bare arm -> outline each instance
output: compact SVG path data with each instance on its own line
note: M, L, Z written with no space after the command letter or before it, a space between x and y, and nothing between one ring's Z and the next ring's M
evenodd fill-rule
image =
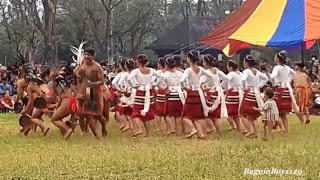
M33 92L31 87L29 86L28 85L27 90L28 102L25 108L21 113L25 112L29 112L33 109L32 108L34 101Z
M17 84L17 97L15 101L16 102L17 102L23 98L24 90L22 84L22 82L18 81Z
M10 109L14 109L12 107L7 104L7 103L2 100L1 99L1 104L7 108Z

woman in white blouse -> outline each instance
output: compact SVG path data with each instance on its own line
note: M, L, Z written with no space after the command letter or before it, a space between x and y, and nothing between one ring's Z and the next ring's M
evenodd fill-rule
M181 135L182 133L182 120L181 115L183 108L183 104L185 103L185 99L184 94L180 85L180 80L182 76L182 72L176 69L176 63L174 59L170 57L165 60L165 66L166 72L163 73L163 81L164 81L166 85L167 95L165 106L165 118L167 126L167 130L168 130L167 134L171 134L176 133L177 135Z
M291 82L293 78L295 73L291 68L286 65L285 64L287 57L285 52L282 51L278 53L275 56L274 60L277 65L274 67L271 75L270 78L271 81L275 87L275 99L284 128L284 132L288 132L288 120L286 115L292 111L297 112L299 111L294 97L292 88L290 82ZM300 119L301 117L297 114Z
M253 134L252 129L257 137L259 137L259 131L257 118L261 115L260 112L255 110L254 108L262 109L264 103L261 96L260 89L261 88L266 85L268 81L268 77L255 68L256 64L256 62L252 56L250 55L249 55L244 58L244 67L246 68L242 73L242 80L244 84L244 96L241 105L240 109L240 113L242 117L243 124L245 125L247 132L246 136L249 136Z
M227 61L227 68L229 72L227 76L228 76L228 81L226 81L227 85L227 89L225 93L226 99L226 103L228 114L228 121L231 127L231 130L236 129L239 131L241 130L241 122L239 116L239 109L242 98L242 86L243 88L242 80L242 76L241 72L238 71L238 64L232 60Z
M145 137L149 137L150 133L150 121L154 119L155 113L154 94L155 94L154 90L152 86L153 82L152 81L154 76L161 79L161 75L154 69L146 67L148 60L147 55L142 54L137 57L136 62L138 68L133 70L128 77L128 80L131 85L136 91L134 97L134 101L132 117L138 127L133 136L137 136L143 133L143 127L145 130Z
M222 88L220 84L221 80L228 80L228 78L226 74L225 74L217 68L217 60L213 56L208 54L209 55L205 55L203 61L203 65L206 70L211 76L211 77L206 79L205 86L204 88L203 86L204 91L207 91L206 96L208 107L209 108L208 119L207 123L208 127L208 133L213 132L214 130L213 126L214 126L219 136L221 133L221 118L226 118L228 117L224 93Z
M180 82L183 83L187 82L188 83L185 89L187 91L186 100L183 110L182 115L183 119L186 124L191 130L191 131L187 138L191 137L198 133L198 138L204 138L204 134L201 125L202 123L205 127L205 119L208 115L208 108L206 103L205 96L201 88L201 84L204 83L200 81L200 77L204 75L210 78L210 75L205 71L206 70L195 63L199 62L199 53L193 50L187 54L187 61L190 67L185 70L181 79Z

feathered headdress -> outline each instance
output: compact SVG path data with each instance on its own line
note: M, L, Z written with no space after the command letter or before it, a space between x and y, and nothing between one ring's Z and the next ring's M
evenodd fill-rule
M76 60L73 56L73 60L77 65L81 65L82 64L83 56L84 49L83 48L84 44L86 44L86 42L84 41L82 41L79 47L80 48L73 47L75 46L70 46L70 49L73 54L77 56L77 58Z

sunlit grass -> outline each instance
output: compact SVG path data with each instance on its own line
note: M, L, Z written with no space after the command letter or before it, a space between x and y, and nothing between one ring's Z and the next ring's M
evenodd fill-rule
M120 133L111 122L108 137L99 141L90 136L82 137L77 130L76 134L68 141L63 141L55 127L46 138L38 134L32 134L27 138L18 133L19 128L16 115L0 115L0 179L153 179L260 179L319 179L320 165L319 161L320 153L320 134L318 129L320 122L316 121L317 117L313 118L312 124L305 126L300 125L295 117L290 117L290 131L288 135L278 134L275 141L260 142L254 139L246 139L236 132L225 132L219 141L211 137L204 141L182 139L174 137L167 137L158 132L150 138L132 138L127 134ZM243 174L245 168L256 169L276 168L281 169L301 169L304 173L300 176L287 175L277 176L249 176Z

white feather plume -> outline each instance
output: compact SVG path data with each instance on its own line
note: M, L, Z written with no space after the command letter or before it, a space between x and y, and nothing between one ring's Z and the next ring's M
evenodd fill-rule
M77 59L76 59L73 57L74 62L78 64L79 65L83 64L82 63L83 57L84 48L83 50L84 43L85 44L87 43L84 41L83 40L79 46L79 48L72 46L70 46L70 49L73 54L77 56Z

